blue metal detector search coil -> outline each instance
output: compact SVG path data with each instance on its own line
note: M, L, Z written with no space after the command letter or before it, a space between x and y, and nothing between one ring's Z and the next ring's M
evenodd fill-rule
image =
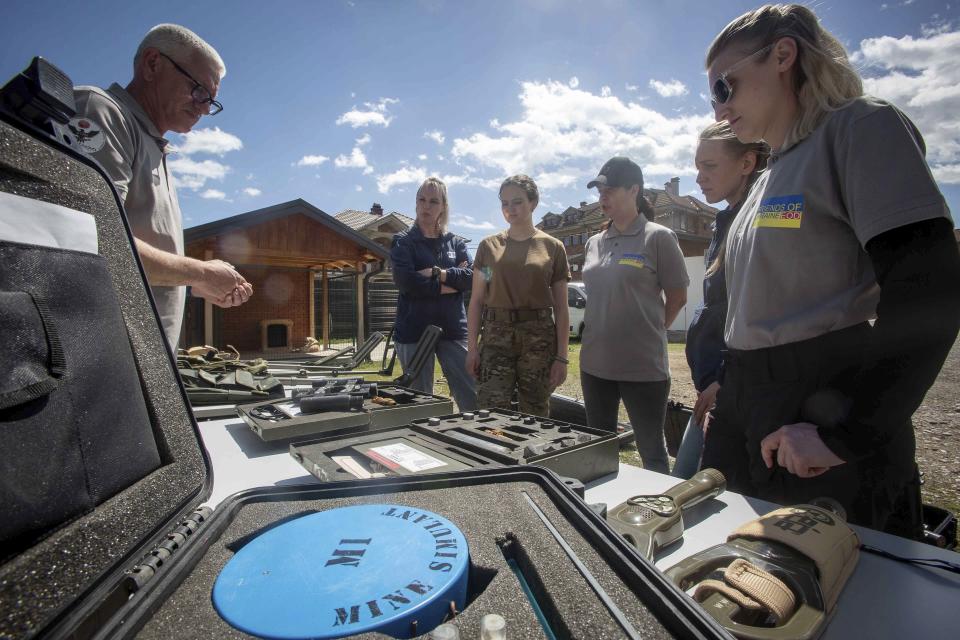
M399 505L372 504L339 508L300 517L266 531L242 547L220 572L212 592L213 605L224 620L239 630L262 637L282 639L337 638L374 630L398 638L410 638L430 631L450 613L452 602L460 612L466 604L469 558L467 540L455 525L435 513Z

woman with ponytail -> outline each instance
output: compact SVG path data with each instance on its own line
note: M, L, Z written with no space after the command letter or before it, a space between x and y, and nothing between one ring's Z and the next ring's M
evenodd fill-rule
M725 120L708 126L701 132L696 152L697 182L707 203L727 202L727 207L717 214L711 241L705 256L706 271L703 284L703 301L695 312L686 337L686 356L698 396L678 452L672 475L688 479L698 470L702 451L706 414L713 407L720 388L720 374L725 346L723 335L727 306L723 253L728 230L750 188L767 163L770 148L763 142L740 143Z
M672 230L653 222L653 210L643 194L643 176L639 166L626 157L615 157L608 161L587 187L599 189L601 207L611 223L608 228L589 239L585 247L583 277L587 298L580 362L582 388L589 427L615 432L621 398L627 411L644 468L664 473L669 471L663 432L663 424L670 384L666 331L686 301L689 279L676 235Z
M863 94L862 83L839 40L825 30L809 7L790 5L765 5L730 22L710 45L705 61L716 119L726 121L741 142L767 141L772 150L770 165L751 188L728 232L724 258L728 305L724 336L727 347L722 388L705 441L702 464L722 470L730 489L783 504L796 504L827 495L845 507L850 522L910 537L922 536L921 506L911 417L937 376L960 326L960 263L950 213L926 163L924 140L912 122L893 105Z

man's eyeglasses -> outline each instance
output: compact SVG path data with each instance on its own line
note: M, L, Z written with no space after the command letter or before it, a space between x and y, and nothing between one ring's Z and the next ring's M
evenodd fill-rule
M711 105L714 106L727 103L732 97L733 93L733 89L727 79L728 76L756 57L765 53L773 47L773 42L759 50L745 57L734 64L721 74L714 82L711 88Z
M213 99L210 93L202 84L197 81L175 61L163 52L158 53L172 63L176 69L195 84L191 91L191 97L198 105L210 104L208 114L212 116L222 111L223 107L221 103Z

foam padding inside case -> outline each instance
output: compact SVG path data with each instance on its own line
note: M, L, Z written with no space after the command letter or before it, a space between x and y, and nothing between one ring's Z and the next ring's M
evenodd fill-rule
M210 544L183 580L136 636L143 639L192 638L247 638L251 636L227 624L212 605L210 595L217 578L228 563L265 529L276 526L275 522L309 513L324 512L344 506L389 503L432 512L454 524L466 538L470 554L469 580L466 607L454 620L464 640L478 639L480 619L486 614L497 613L506 618L509 638L534 638L547 637L502 548L505 539L510 539L511 557L524 567L525 578L557 638L585 637L609 640L627 635L532 508L530 499L539 507L640 636L665 639L673 636L617 573L617 568L604 558L556 506L550 497L537 483L517 480L386 493L364 490L365 495L303 500L309 489L291 490L286 499L250 496L237 503L221 505L222 533L209 532ZM317 609L313 615L335 619L337 611ZM362 638L383 638L388 636L372 631L358 635Z

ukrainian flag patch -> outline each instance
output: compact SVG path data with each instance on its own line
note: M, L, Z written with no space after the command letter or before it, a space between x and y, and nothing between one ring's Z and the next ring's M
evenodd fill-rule
M754 228L764 227L781 228L790 228L799 229L801 225L804 207L804 199L802 194L766 198L762 201L753 223Z
M618 264L636 267L641 269L648 266L647 260L644 254L630 253L624 253L622 257L619 259Z

